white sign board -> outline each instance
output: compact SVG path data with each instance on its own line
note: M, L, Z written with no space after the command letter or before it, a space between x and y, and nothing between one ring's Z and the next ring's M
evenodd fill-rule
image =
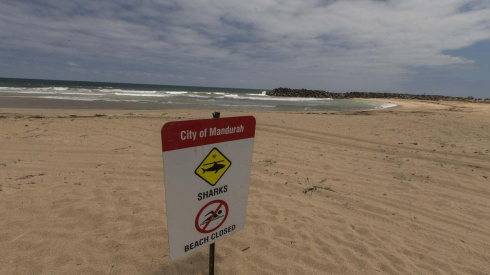
M243 228L245 224L251 167L255 132L255 118L251 116L171 122L165 124L161 131L163 158L165 193L170 252L170 259L176 260L237 232Z

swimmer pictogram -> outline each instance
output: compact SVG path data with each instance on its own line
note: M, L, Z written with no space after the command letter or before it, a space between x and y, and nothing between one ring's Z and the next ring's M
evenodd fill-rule
M207 218L199 225L201 226L206 225L208 222L223 218L224 216L225 215L221 215L223 211L224 210L219 210L216 214L212 209L207 215L206 213Z
M203 207L201 209L198 213L195 220L195 226L197 231L201 233L210 233L216 230L224 223L228 216L229 208L228 210L228 205L225 201L221 200L215 200L208 203Z

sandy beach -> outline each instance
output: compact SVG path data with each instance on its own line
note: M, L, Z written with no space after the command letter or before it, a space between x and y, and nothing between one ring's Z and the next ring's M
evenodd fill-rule
M401 107L376 111L320 112L276 112L222 111L222 117L253 115L257 118L257 125L246 227L216 245L216 274L490 274L490 105L452 102L391 101ZM160 130L164 123L169 121L211 118L211 111L179 110L143 111L133 110L26 109L1 108L0 116L0 274L207 274L208 248L177 261L169 260Z

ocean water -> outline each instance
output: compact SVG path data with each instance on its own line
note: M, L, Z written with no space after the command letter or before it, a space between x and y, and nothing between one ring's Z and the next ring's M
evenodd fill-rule
M313 98L271 97L266 95L266 90L185 86L156 85L138 84L69 81L48 80L14 79L0 78L0 96L56 99L86 101L129 102L136 102L139 108L151 110L156 109L195 109L218 110L255 110L278 111L318 111L333 110L331 111L378 109L393 107L397 105L388 103L368 101L323 99Z

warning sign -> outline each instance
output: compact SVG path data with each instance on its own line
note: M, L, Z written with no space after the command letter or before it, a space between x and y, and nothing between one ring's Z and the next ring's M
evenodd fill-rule
M228 209L228 205L225 201L221 200L216 200L208 203L200 210L196 217L195 222L195 226L197 230L201 233L210 233L214 231L220 227L225 221L228 215L229 210Z
M164 125L161 132L164 173L165 197L168 233L170 253L170 259L175 260L185 256L242 230L245 226L255 131L255 118L251 116L225 118L169 122Z
M218 182L228 169L231 165L231 161L226 158L217 148L213 148L206 157L197 168L194 173L201 178L212 186L214 186Z

